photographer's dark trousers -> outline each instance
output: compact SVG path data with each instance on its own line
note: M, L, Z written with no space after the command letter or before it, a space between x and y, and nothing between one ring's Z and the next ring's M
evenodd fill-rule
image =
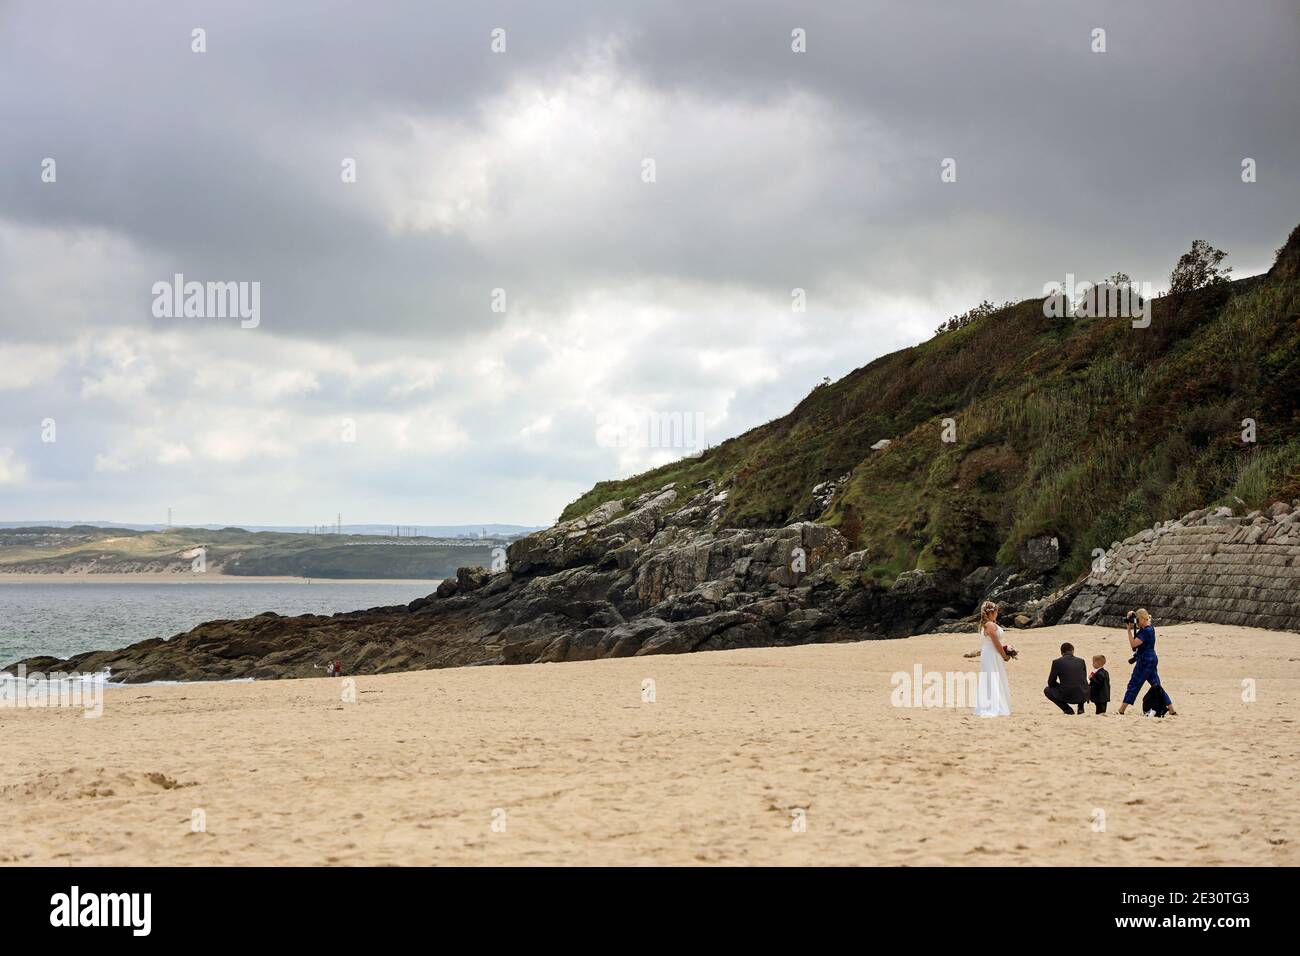
M1084 704L1081 702L1077 703L1071 702L1065 700L1062 688L1058 686L1049 686L1044 689L1044 694L1049 700L1060 708L1066 715L1084 714ZM1077 707L1077 711L1072 708Z
M1154 688L1162 685L1157 669L1158 659L1144 660L1140 659L1134 666L1123 700L1125 705L1132 705L1136 700L1139 692L1144 684L1149 682ZM1172 702L1167 694L1161 689L1167 706L1172 706Z

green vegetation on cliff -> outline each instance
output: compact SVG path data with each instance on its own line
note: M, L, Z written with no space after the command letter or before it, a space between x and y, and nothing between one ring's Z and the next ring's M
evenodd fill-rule
M1300 498L1300 226L1291 235L1268 274L1154 299L1149 328L1133 328L1128 318L1047 318L1040 298L986 312L915 347L893 353L813 391L789 414L704 452L623 481L602 482L565 509L562 519L577 517L604 501L635 495L673 481L687 483L710 477L729 490L722 523L733 526L774 525L797 519L812 507L811 491L818 483L850 475L820 520L838 528L855 548L868 548L867 574L886 580L911 567L968 571L982 564L1009 563L1027 539L1046 533L1058 536L1064 558L1059 577L1070 578L1087 568L1094 550L1154 523L1215 502L1255 507L1277 498ZM1242 440L1250 419L1255 441ZM871 450L882 439L892 440L886 449Z

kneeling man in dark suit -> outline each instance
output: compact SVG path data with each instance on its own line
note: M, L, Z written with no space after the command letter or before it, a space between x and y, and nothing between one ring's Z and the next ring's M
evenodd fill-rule
M1069 643L1063 643L1060 649L1062 656L1053 661L1044 695L1066 714L1074 714L1070 705L1076 705L1078 715L1084 712L1084 704L1089 698L1089 685L1086 665L1083 660L1074 656L1074 647Z

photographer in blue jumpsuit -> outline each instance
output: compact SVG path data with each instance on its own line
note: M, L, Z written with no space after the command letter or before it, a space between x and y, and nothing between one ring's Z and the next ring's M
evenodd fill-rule
M1134 652L1133 670L1118 713L1124 714L1128 706L1135 702L1144 683L1150 683L1153 688L1160 688L1170 715L1176 714L1168 695L1163 690L1157 668L1158 660L1155 648L1155 632L1149 612L1144 608L1126 614L1126 626L1129 643Z

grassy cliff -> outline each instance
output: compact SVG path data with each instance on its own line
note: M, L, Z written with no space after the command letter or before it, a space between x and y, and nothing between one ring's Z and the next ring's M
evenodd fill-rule
M757 526L788 522L808 509L814 484L851 475L820 520L839 528L856 548L868 548L868 575L884 581L913 566L968 571L982 564L1009 563L1027 538L1047 532L1058 536L1065 558L1058 577L1071 578L1088 566L1093 551L1153 523L1211 503L1253 507L1273 499L1300 497L1300 231L1297 226L1268 274L1154 300L1151 327L1135 330L1127 319L1048 319L1038 298L1010 305L914 347L891 354L813 391L788 414L707 451L623 481L602 482L566 508L562 518L577 517L602 502L677 482L712 478L728 487L724 525ZM1244 419L1255 421L1256 441L1242 441ZM956 441L944 441L944 419L952 419ZM870 447L884 437L892 441L883 451Z

